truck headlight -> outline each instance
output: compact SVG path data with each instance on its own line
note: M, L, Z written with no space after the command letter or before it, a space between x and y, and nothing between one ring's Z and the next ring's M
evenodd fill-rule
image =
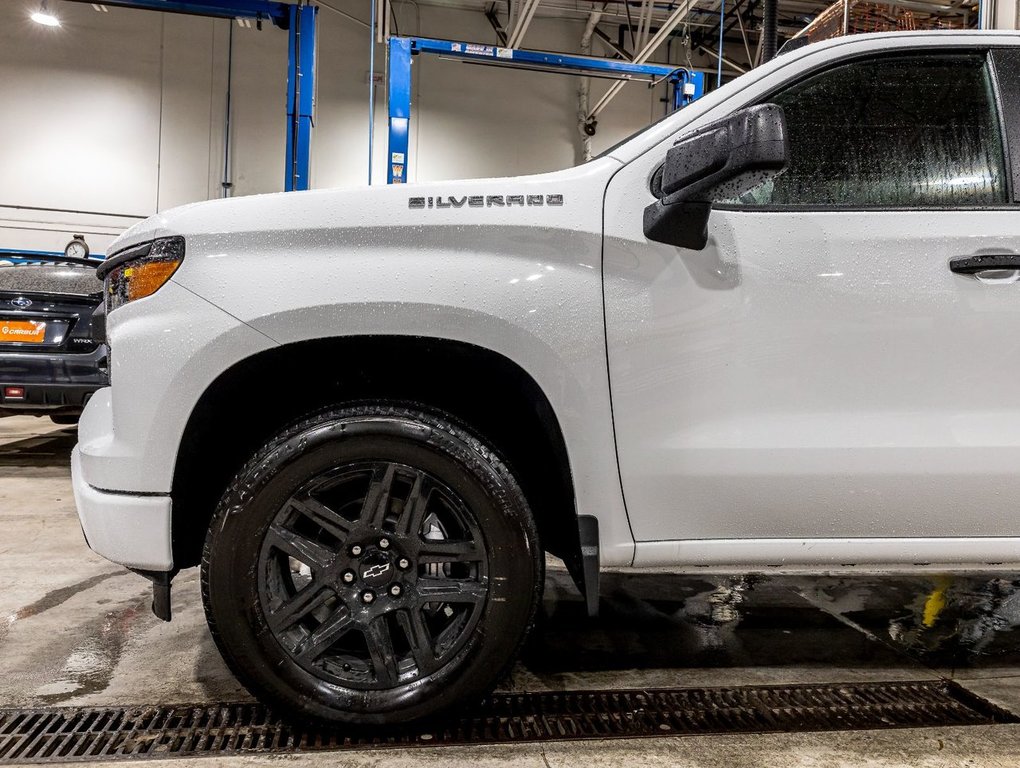
M183 261L185 248L182 236L159 239L116 255L97 268L97 276L104 280L104 291L107 314L129 302L152 295L168 281Z

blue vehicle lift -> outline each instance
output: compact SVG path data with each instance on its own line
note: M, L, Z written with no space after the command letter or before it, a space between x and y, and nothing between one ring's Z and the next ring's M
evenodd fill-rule
M388 184L405 183L409 164L409 125L411 110L412 76L412 56L420 54L430 54L475 63L555 73L623 80L637 80L652 83L668 80L672 88L672 110L685 106L704 94L704 74L669 65L632 63L626 61L557 53L507 48L467 42L415 37L391 37L389 41L389 74L388 91L389 141Z
M233 19L252 19L261 27L263 20L289 32L287 106L288 125L285 178L285 191L308 190L310 181L309 176L311 140L313 118L314 76L317 7L270 0L103 0L103 5ZM77 2L91 2L91 0L71 0Z

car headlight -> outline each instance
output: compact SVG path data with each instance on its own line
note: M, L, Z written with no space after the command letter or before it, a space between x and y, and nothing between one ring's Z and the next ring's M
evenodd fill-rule
M97 268L97 276L104 280L104 292L107 314L129 302L152 295L168 281L183 261L185 248L183 237L170 237L156 240L113 256Z

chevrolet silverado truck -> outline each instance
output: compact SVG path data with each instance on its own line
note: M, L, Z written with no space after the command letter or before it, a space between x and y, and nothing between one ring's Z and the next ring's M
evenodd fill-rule
M255 694L291 716L362 725L414 721L483 696L513 660L536 614L547 552L566 562L592 611L597 607L599 570L618 567L690 569L971 569L1020 563L1020 409L1013 394L1020 372L1020 40L1015 33L910 33L847 37L792 51L725 85L577 168L535 176L256 196L195 204L157 215L125 232L102 267L112 382L87 403L72 460L74 490L85 537L95 551L152 579L156 615L170 619L170 581L179 570L199 566L208 624L230 668Z

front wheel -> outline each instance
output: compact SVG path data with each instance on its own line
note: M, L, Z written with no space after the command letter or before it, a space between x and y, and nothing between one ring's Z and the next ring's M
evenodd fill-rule
M334 723L391 724L432 716L485 694L514 658L533 620L542 585L543 561L531 512L515 478L490 448L446 419L423 411L387 406L360 406L326 412L292 426L266 445L239 473L219 503L206 540L202 571L203 597L210 629L227 663L248 689L284 714L309 716Z

